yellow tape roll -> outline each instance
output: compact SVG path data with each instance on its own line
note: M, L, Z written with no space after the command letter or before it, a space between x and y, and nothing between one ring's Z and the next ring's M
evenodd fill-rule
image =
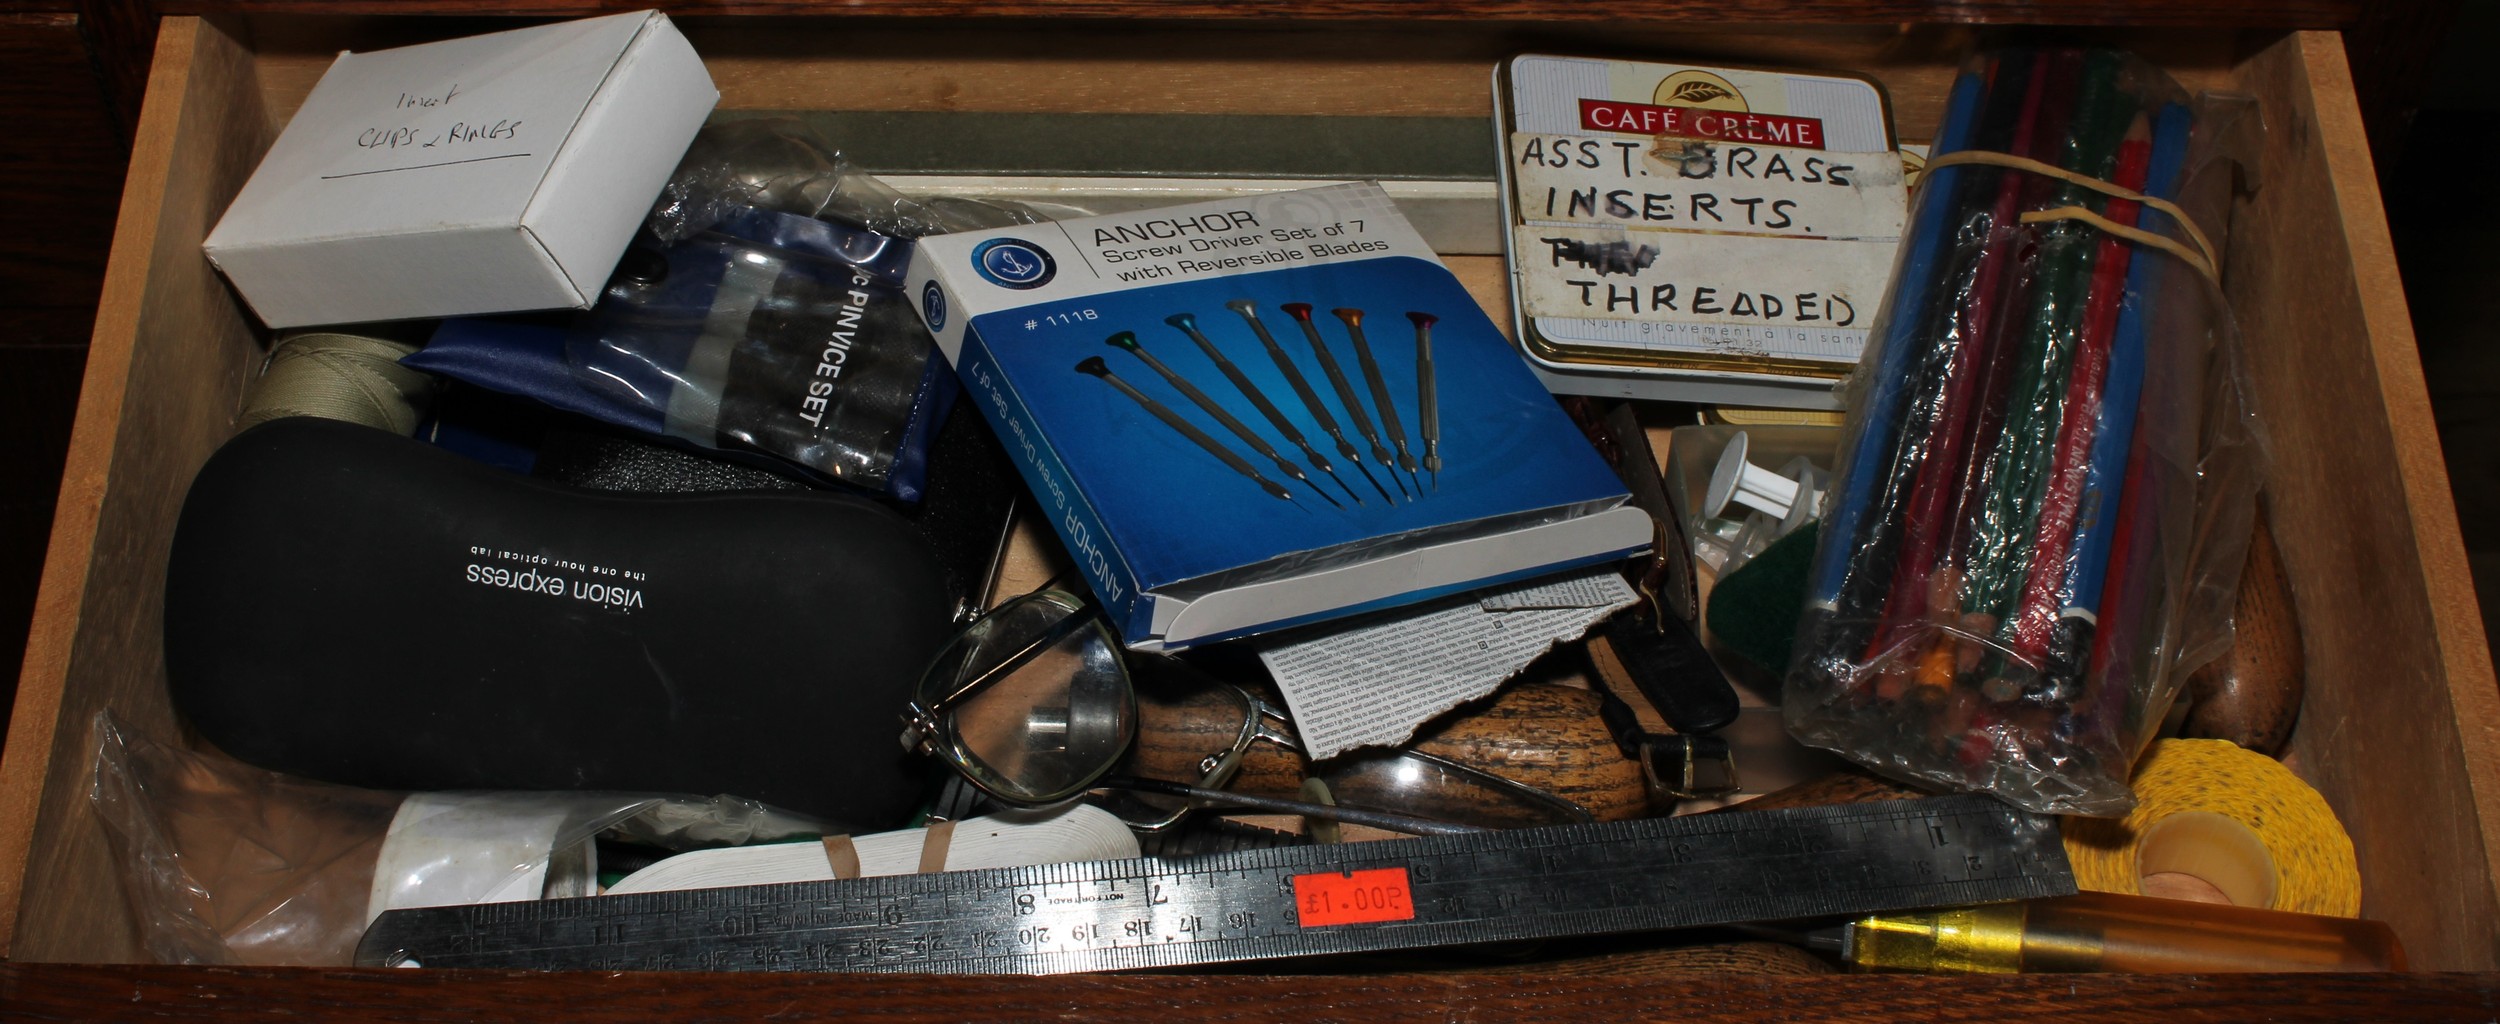
M2205 879L2240 905L2345 917L2359 913L2360 880L2352 842L2322 797L2279 762L2224 740L2158 740L2138 765L2132 780L2138 806L2120 819L2069 817L2064 820L2064 843L2081 889L2138 894L2145 874L2175 870Z

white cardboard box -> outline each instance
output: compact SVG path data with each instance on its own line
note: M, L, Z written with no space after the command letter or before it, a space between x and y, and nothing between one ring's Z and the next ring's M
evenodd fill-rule
M268 326L278 327L586 307L596 295L719 95L697 54L664 14L642 11L366 53L343 52L323 76L203 245L206 253Z

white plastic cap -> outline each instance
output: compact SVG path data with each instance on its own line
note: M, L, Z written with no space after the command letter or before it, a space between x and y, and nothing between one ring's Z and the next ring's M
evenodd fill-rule
M1765 513L1775 520L1786 521L1799 502L1800 486L1798 481L1747 462L1750 438L1741 431L1731 439L1714 469L1703 503L1705 517L1715 518L1722 515L1731 501ZM1813 514L1817 496L1809 492L1805 497L1806 514Z

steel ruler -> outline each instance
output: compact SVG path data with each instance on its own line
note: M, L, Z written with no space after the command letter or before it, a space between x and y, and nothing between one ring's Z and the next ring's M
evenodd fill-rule
M2076 891L2053 818L2030 815L1982 795L1891 801L1218 854L1174 860L1141 859L397 911L381 914L359 946L359 965L611 970L802 971L1034 974L1100 971L1837 916L2065 895Z

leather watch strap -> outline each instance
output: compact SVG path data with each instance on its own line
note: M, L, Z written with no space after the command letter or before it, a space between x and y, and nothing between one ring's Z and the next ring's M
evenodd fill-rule
M1624 610L1601 626L1588 646L1601 678L1613 674L1623 677L1654 709L1664 726L1678 733L1713 732L1733 722L1739 710L1739 700L1730 682L1712 659L1689 624L1672 616L1658 616L1652 605L1644 601Z

